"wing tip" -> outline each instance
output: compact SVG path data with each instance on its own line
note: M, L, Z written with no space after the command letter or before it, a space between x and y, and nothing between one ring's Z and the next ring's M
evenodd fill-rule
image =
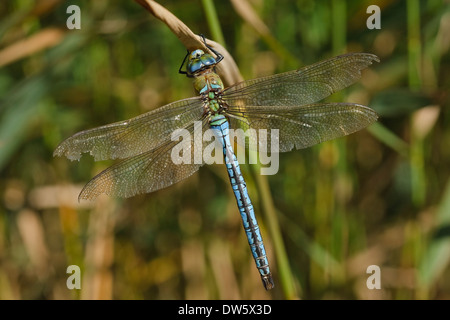
M375 62L379 63L380 62L380 58L376 55L371 53L363 53L365 57L370 58L368 59L367 59L370 66L373 62Z
M369 60L370 62L374 61L376 62L380 62L380 58L376 55L372 53L360 52L348 52L350 53L343 54L337 57L355 56L360 56L366 58L365 60Z
M55 149L52 156L55 157L61 157L62 154L61 153L59 150L60 149Z
M98 191L95 187L93 189L91 186L91 182L94 180L91 180L85 185L78 196L78 202L81 202L81 200L86 200L93 201L97 199L99 195L100 195L107 192L102 191Z
M56 148L53 153L53 157L60 157L64 156L68 159L72 161L76 161L75 160L79 161L81 157L81 153L79 152L71 151L69 147L67 145L67 140L65 140L59 144Z
M367 112L369 112L368 116L370 116L369 118L373 121L369 122L372 123L376 121L380 118L379 114L372 108L368 106L363 105L356 103L353 104L353 105L359 108L363 109Z
M53 157L59 157L63 156L64 153L66 148L64 146L65 140L58 144L58 145L55 149L53 153Z

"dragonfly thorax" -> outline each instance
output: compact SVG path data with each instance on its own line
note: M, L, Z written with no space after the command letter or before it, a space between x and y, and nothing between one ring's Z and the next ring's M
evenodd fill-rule
M217 74L211 70L206 71L200 74L196 75L193 82L194 88L198 93L205 96L209 96L209 92L221 92L224 88L222 81L218 74Z
M212 72L206 72L196 76L194 79L194 87L197 92L202 95L204 103L204 110L206 114L210 115L210 121L215 122L220 119L221 121L225 118L222 116L218 117L224 108L224 104L221 97L222 91L224 89L223 84L220 77L216 73L211 71Z

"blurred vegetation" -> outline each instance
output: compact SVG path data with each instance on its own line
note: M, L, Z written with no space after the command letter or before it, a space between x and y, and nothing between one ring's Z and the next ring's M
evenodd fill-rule
M261 227L276 283L275 289L266 293L254 266L224 166L205 166L192 177L167 189L125 200L102 196L95 202L77 202L77 196L85 182L113 162L96 163L87 155L79 163L51 156L58 142L79 131L129 118L165 104L194 95L191 81L177 72L186 50L168 28L134 1L70 1L81 8L81 30L67 30L67 1L12 0L2 4L0 11L0 299L278 299L295 298L318 299L450 299L450 118L448 93L450 86L450 6L448 1L391 0L375 1L381 9L381 30L368 30L366 9L374 1L251 0L247 9L236 8L236 1L167 0L159 2L197 33L221 42L233 56L246 79L292 70L344 52L367 52L379 55L381 62L364 71L362 81L329 99L356 102L371 106L381 115L378 123L367 130L321 145L280 155L279 174L263 178L247 164L242 167ZM381 270L381 290L370 290L366 288L367 266L378 265ZM81 266L82 290L67 290L68 265ZM278 226L285 262L273 240L271 227Z

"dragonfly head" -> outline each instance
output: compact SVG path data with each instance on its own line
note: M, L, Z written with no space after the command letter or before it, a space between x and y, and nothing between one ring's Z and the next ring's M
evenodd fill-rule
M189 76L193 76L197 73L204 70L209 69L213 67L217 64L217 60L211 54L207 53L200 49L198 49L193 51L189 54L186 68L188 77Z

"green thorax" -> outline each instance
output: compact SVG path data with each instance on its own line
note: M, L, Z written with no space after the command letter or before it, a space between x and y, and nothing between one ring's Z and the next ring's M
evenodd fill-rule
M206 104L209 109L210 121L210 125L219 125L226 121L225 115L219 114L221 107L219 94L223 91L224 87L221 79L218 74L213 71L217 61L209 54L205 53L201 50L195 50L189 55L188 59L187 68L189 76L194 77L194 89L203 96Z
M210 125L219 125L223 123L226 119L223 114L218 114L221 107L220 102L220 97L217 95L224 89L223 84L219 76L214 72L208 70L204 73L194 77L194 87L197 92L205 97L206 102L209 108L210 114Z

